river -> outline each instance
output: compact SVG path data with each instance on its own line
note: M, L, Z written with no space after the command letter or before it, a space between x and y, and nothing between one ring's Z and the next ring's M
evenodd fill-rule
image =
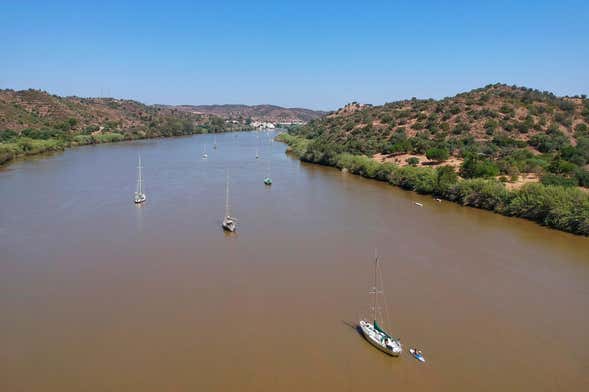
M284 153L287 147L261 132L217 135L218 149L212 149L213 135L207 135L82 147L60 154L17 162L0 171L0 391L60 391L352 391L365 390L464 391L526 391L587 390L589 386L589 240L522 220L443 202L321 166L305 164ZM369 345L354 328L360 314L368 310L374 249L380 254L391 333L400 337L405 347L422 347L428 362L421 365L405 352L400 358L390 358ZM225 235L219 226L224 212L225 170L230 172L231 213L239 219L238 235ZM147 203L140 208L132 204L138 152L143 161ZM274 186L266 188L262 181L270 165ZM207 144L208 160L201 159L203 144Z

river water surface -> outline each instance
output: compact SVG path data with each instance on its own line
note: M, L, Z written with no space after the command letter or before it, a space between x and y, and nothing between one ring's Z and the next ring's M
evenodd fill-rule
M589 240L532 223L443 202L320 166L304 164L285 154L285 145L271 142L263 132L217 135L218 149L212 150L213 135L207 135L76 148L54 156L18 162L0 171L0 391L21 391L356 391L360 390L467 391L526 391L589 390ZM420 346L429 361L423 366L405 353L399 358L390 358L369 345L354 328L360 314L368 310L374 248L381 256L390 332L400 337L405 347ZM232 213L240 220L239 234L227 237L219 228L224 210L225 169L229 169ZM147 203L141 208L132 204L138 152L143 158ZM274 185L268 189L262 184L270 159ZM201 160L202 144L208 144L209 160ZM254 159L257 144L261 159Z

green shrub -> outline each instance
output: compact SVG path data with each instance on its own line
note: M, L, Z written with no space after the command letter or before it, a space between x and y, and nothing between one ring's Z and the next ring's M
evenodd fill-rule
M579 234L589 235L589 196L576 188L568 188L557 186L545 186L541 184L527 184L519 190L514 192L506 212L510 215L522 217L534 220L548 226L567 231Z
M444 161L448 159L449 155L448 151L445 149L441 148L437 148L433 147L435 148L431 148L426 151L426 157L431 160L438 161Z
M541 176L541 183L544 185L555 185L559 186L568 187L577 186L578 182L576 178L572 178L566 177L559 175L549 173Z
M412 165L410 166L415 166L419 164L419 159L415 157L410 157L406 159L407 164Z
M99 134L92 136L95 143L105 143L116 142L125 140L125 136L119 133L109 132L107 133Z
M495 180L477 179L470 179L457 182L448 192L446 196L451 200L456 201L464 205L500 212L504 210L506 204L509 200L509 192L502 183Z
M461 166L460 173L462 177L467 178L489 177L493 177L499 174L499 167L489 160L475 154L470 154L466 156L464 161Z
M73 142L78 145L85 145L92 144L95 142L93 137L89 135L84 134L80 134L73 137Z

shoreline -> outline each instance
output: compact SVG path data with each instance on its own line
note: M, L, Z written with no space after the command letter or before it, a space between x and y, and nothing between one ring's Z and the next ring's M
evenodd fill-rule
M253 129L238 129L221 132L201 132L188 134L152 136L153 137L128 137L124 134L115 133L122 137L116 137L109 140L102 140L98 138L90 137L89 142L85 143L55 139L42 139L18 138L15 142L9 143L0 143L0 169L4 169L14 163L45 154L61 153L68 149L87 146L125 142L140 140L147 140L182 137L207 134L218 134L238 132L245 132L256 131ZM10 151L14 146L20 144L24 144L28 145L33 149L20 152Z
M543 226L581 236L589 236L589 194L578 189L532 183L515 190L510 190L502 183L494 179L458 179L456 174L453 180L448 178L447 174L432 168L407 166L403 167L390 163L381 163L370 157L341 153L334 156L306 156L308 146L312 140L286 133L276 136L277 141L285 143L288 147L286 153L293 153L300 161L336 168L366 178L388 183L399 188L466 206L490 211L506 216L520 218L533 221Z

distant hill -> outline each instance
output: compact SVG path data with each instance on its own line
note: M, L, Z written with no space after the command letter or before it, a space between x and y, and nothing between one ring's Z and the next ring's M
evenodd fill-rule
M300 108L287 108L271 105L255 105L251 106L245 105L236 105L228 104L226 105L184 105L176 106L177 109L189 112L208 115L215 115L230 120L244 120L249 119L257 121L280 123L307 122L320 117L326 113L326 112Z
M0 90L0 165L20 156L37 154L49 151L59 151L71 146L103 143L146 138L187 135L200 133L221 132L247 129L247 124L228 122L220 117L208 114L199 114L170 107L147 105L132 100L101 98L60 97L43 91L30 89L21 91Z
M43 91L30 89L21 91L7 90L0 90L0 132L9 130L19 133L26 130L43 131L58 130L67 131L71 133L89 133L101 130L140 134L150 136L165 136L169 133L181 128L186 128L187 132L199 126L211 126L211 121L215 122L212 116L196 114L176 109L172 107L150 106L136 101L110 98L96 98L62 97L50 94ZM217 118L216 123L218 130L221 130L223 121Z

